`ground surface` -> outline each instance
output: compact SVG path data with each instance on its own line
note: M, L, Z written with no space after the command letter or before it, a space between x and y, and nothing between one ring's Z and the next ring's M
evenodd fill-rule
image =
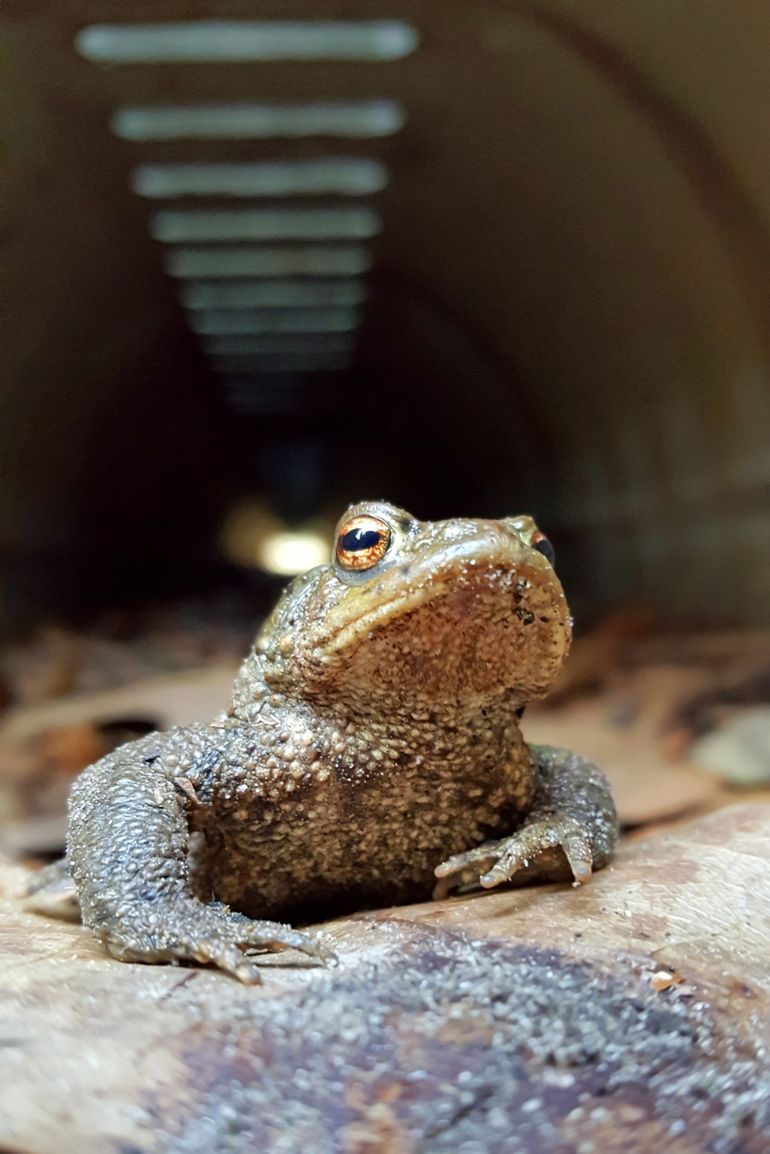
M288 968L277 955L265 963L264 985L250 989L212 971L122 964L109 959L87 931L22 911L18 898L26 871L6 864L0 871L0 1147L23 1154L258 1151L273 1154L613 1154L766 1153L770 1126L770 806L740 805L623 848L614 865L581 891L562 886L520 890L358 915L322 927L340 957L336 969Z

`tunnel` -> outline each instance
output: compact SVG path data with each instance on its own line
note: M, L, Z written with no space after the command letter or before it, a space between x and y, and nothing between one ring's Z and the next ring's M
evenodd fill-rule
M349 501L386 498L425 519L531 513L552 539L578 621L590 621L616 604L645 605L669 624L760 625L770 621L769 138L767 131L769 10L763 3L671 0L525 0L227 3L7 0L0 15L4 164L2 417L0 421L2 630L7 634L97 605L209 586L222 564L223 527L241 510L284 527L331 526Z
M770 969L770 2L757 0L2 0L0 25L0 1154L757 1154L770 1150Z

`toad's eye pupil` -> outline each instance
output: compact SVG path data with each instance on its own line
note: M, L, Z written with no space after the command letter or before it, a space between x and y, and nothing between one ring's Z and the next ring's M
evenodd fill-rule
M352 552L366 550L376 548L381 542L383 534L378 530L369 530L358 528L345 533L340 540L340 548L348 552Z
M532 543L533 547L543 554L552 566L555 561L555 551L553 546L549 539L543 534L539 532L532 537Z

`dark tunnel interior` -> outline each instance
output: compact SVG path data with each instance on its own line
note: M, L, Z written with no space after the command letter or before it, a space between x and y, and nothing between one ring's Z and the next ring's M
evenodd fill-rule
M10 634L51 616L163 593L208 588L222 573L222 527L238 508L245 536L265 523L328 533L347 502L384 497L425 518L531 512L553 538L572 603L586 620L619 603L648 605L667 623L766 624L770 621L770 283L770 76L766 64L770 11L764 4L674 0L588 0L350 3L136 2L129 7L114 0L7 0L0 15L4 312L0 432L0 628ZM270 50L218 40L216 21L271 22L284 31ZM203 33L164 54L162 43L118 35L166 23Z

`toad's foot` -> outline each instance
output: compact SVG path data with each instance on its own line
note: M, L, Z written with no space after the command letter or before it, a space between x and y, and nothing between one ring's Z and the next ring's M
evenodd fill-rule
M451 858L437 866L434 872L439 881L433 895L435 899L445 898L454 888L491 888L509 880L517 884L534 880L557 881L573 878L578 885L590 880L592 871L605 865L617 839L618 823L608 783L596 766L567 751L546 747L532 747L537 786L531 811L519 830L508 837L481 845Z
M74 883L65 858L63 858L35 872L29 880L22 893L25 908L37 913L70 921L77 921L80 916L80 908Z
M97 934L112 956L127 962L194 962L213 965L248 984L261 981L252 954L290 948L323 962L328 955L321 942L284 924L250 919L219 902L204 902L193 890L188 849L193 812L205 807L205 792L225 755L221 747L234 740L234 731L195 726L163 735L154 734L121 748L84 772L71 788L67 857L80 901L83 923ZM186 773L180 777L180 748Z
M440 880L434 891L434 899L445 898L452 888L479 885L484 888L492 888L511 879L520 871L528 871L522 881L530 880L532 873L530 867L536 867L538 877L546 876L559 881L567 875L566 862L576 883L584 883L590 880L593 864L590 842L579 823L568 816L555 815L541 818L522 828L518 833L498 841L488 842L467 852L455 856L440 864L434 872Z
M252 920L217 903L197 907L192 918L185 902L181 908L144 913L138 921L124 923L120 930L114 929L100 936L111 955L123 961L158 963L180 961L210 964L248 984L258 984L261 980L259 969L250 955L256 952L272 952L288 948L297 950L321 962L328 961L333 955L317 940L286 925L270 921Z

